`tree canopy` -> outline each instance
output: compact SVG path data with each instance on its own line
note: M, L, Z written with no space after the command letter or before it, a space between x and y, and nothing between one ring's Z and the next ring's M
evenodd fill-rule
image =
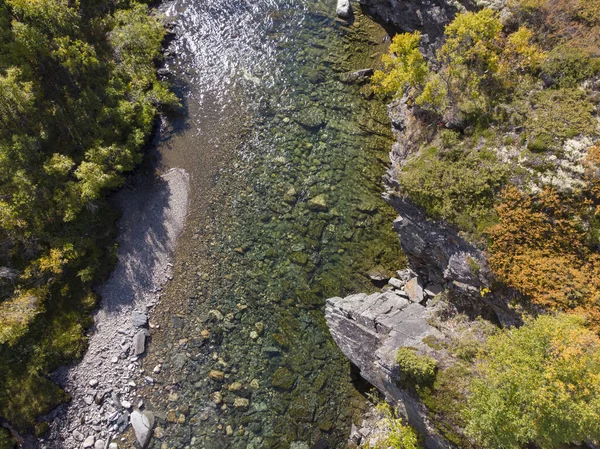
M497 449L516 449L532 443L544 448L559 448L566 444L599 440L600 434L600 337L584 327L582 319L571 315L560 314L555 316L542 316L517 329L511 329L489 338L482 355L477 362L477 375L470 384L467 433L485 447Z
M165 33L163 21L144 4L126 1L99 2L95 0L0 0L0 385L0 414L19 426L31 425L35 416L61 396L42 378L48 369L77 355L83 348L83 332L93 300L90 286L104 275L115 248L110 230L115 216L105 201L106 194L122 184L124 174L139 162L160 107L177 107L179 101L156 75L156 62L161 58L161 46ZM25 399L34 389L41 400L36 404Z

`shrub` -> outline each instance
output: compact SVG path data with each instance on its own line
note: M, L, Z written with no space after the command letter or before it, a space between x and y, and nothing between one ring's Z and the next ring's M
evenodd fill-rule
M597 134L597 123L595 117L595 106L589 101L587 93L578 89L549 89L537 93L532 96L523 114L525 128L534 139L543 139L545 144L551 145L552 136L560 141L582 135L590 135Z
M534 304L550 309L585 314L596 327L600 321L600 286L597 281L600 270L600 257L592 252L588 246L590 226L585 224L595 210L592 202L587 195L571 196L548 187L537 195L528 195L510 186L502 193L500 202L495 208L500 222L486 231L489 238L490 267L503 280L529 297Z
M549 78L551 82L560 88L568 88L577 87L580 82L600 72L600 58L591 57L581 49L575 46L567 44L560 44L550 51L547 58L542 65L541 69L544 75Z
M421 40L421 35L418 31L414 33L406 33L395 35L389 48L389 54L383 55L382 62L384 63L385 71L376 71L372 78L375 92L382 94L396 96L402 96L407 88L421 86L424 82L429 72L427 65L423 56L419 50L419 44Z
M408 380L418 385L427 384L431 383L435 378L437 367L437 362L432 357L417 353L415 348L403 347L398 349L396 356L396 362L398 363L400 371L405 375Z
M600 338L585 328L581 319L573 316L562 314L555 316L542 316L518 329L511 329L489 339L485 351L477 366L478 376L473 379L469 386L470 396L465 415L468 422L466 432L479 443L488 448L518 448L533 443L538 447L557 448L569 443L580 443L586 441L597 441L600 436L600 383L597 378L600 367Z
M376 73L373 78L376 90L395 96L402 96L408 87L414 88L409 93L412 99L422 107L440 115L444 121L459 127L464 127L464 121L486 119L496 105L513 87L524 84L530 73L535 71L546 55L532 42L533 33L523 26L511 34L503 33L503 27L497 13L489 9L484 9L476 13L470 12L458 14L446 28L444 45L436 52L435 66L440 68L435 71L429 69L418 48L421 37L419 32L402 34L395 37L390 48L390 54L383 57L385 71Z
M554 148L555 146L551 135L547 133L543 132L529 140L527 147L529 150L536 153L540 153L548 151Z
M493 152L486 150L471 150L464 146L455 146L445 151L432 147L422 152L404 166L399 178L402 192L417 204L425 208L429 215L442 218L469 232L475 232L491 220L495 195L508 179L509 168L497 160Z
M374 441L368 441L362 445L363 448L382 449L420 449L419 438L415 430L409 426L404 424L402 418L398 417L389 404L382 402L376 405L376 409L385 416L381 426L383 430L386 434L385 438L379 438Z

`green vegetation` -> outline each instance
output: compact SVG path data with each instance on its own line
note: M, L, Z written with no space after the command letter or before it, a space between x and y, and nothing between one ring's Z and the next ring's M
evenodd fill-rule
M466 412L468 434L486 448L519 448L534 442L537 447L559 448L566 444L587 441L597 441L600 437L600 383L598 379L600 368L600 340L597 335L585 328L580 318L563 314L555 316L542 316L518 329L512 329L489 339L483 355L476 365L478 374L469 386L470 391L469 406Z
M378 401L376 404L377 411L384 416L383 422L378 423L379 430L383 433L383 436L378 435L373 439L369 439L360 446L364 448L383 449L419 449L422 447L417 433L414 429L403 422L402 418L397 415L390 405L383 401Z
M138 163L160 106L177 107L178 100L156 76L155 69L165 32L160 18L152 16L147 6L133 2L102 3L91 0L68 2L64 0L0 0L0 193L0 357L0 415L22 428L33 426L35 417L67 399L62 391L44 377L51 369L80 355L85 346L84 330L90 325L88 315L96 301L90 286L107 274L114 252L114 242L111 230L116 214L105 202L106 194L123 183L123 175Z
M427 384L433 381L437 368L437 364L436 360L429 356L417 353L414 348L406 347L398 348L395 359L399 366L399 368L402 373L406 377L408 381L420 385Z
M423 207L432 217L441 217L465 230L475 232L494 218L493 205L497 192L508 178L509 173L506 166L498 162L495 153L486 149L472 150L465 144L457 144L440 149L434 145L420 153L419 157L409 160L403 168L401 181L403 190L415 203Z

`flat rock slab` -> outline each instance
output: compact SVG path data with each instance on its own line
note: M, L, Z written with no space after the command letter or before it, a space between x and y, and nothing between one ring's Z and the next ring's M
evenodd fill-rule
M131 317L132 323L134 327L145 327L148 323L148 317L147 313L134 310L131 315Z
M152 435L152 431L155 423L155 418L153 413L149 411L145 411L141 412L138 410L134 410L131 415L130 421L135 433L138 442L142 448L146 447L150 440Z
M417 277L411 279L406 283L403 290L407 293L408 297L412 302L419 303L424 300L424 293L423 288L420 284Z
M146 338L148 335L148 331L146 330L140 330L135 334L133 338L133 342L134 354L136 355L140 355L144 353L146 348Z

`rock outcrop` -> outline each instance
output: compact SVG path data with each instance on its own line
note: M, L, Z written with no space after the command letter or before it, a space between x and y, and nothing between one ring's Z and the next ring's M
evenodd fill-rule
M452 20L459 11L474 10L484 7L500 10L505 6L507 0L359 0L362 9L378 22L396 31L405 32L412 32L418 30L424 34L422 43L426 45L438 43L443 35L445 26Z
M458 1L444 0L358 0L365 12L381 23L387 26L403 32L421 31L426 35L425 43L439 39L443 34L444 26L452 20L460 8L473 9L473 4L467 0Z
M439 449L452 447L435 431L429 421L425 407L405 390L398 386L400 375L395 358L398 347L413 347L422 352L431 352L430 348L422 342L428 336L440 337L441 333L427 322L433 309L409 300L408 294L401 288L385 292L368 295L363 293L341 298L337 297L328 299L326 305L326 318L332 337L344 353L359 370L361 376L384 394L387 400L400 407L400 411L407 419L409 423L425 436L426 446L430 449Z
M434 220L428 217L423 209L414 205L410 200L402 196L398 180L399 171L407 159L416 149L412 147L413 138L411 124L415 119L414 114L403 98L392 102L388 107L388 113L396 140L389 155L391 165L383 179L386 189L384 198L399 214L393 225L399 236L402 249L407 258L409 267L417 273L422 283L443 286L455 297L453 303L460 311L472 316L481 315L498 321L505 325L513 325L520 321L510 310L504 299L489 295L482 295L493 282L493 277L484 253L474 245L463 238L456 229L439 220Z

